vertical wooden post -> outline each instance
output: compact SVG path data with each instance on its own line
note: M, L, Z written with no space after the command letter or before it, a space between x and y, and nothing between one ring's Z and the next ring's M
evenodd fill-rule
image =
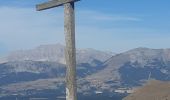
M65 39L66 43L65 54L67 68L66 73L66 100L77 100L77 92L76 75L76 57L75 40L75 17L74 6L74 2L79 1L81 0L51 0L45 3L39 4L36 7L38 11L44 10L60 6L64 5L64 25Z
M67 67L66 74L66 100L77 100L77 94L76 73L76 57L75 40L75 17L74 6L74 2L72 2L64 4L64 25L65 39L66 43L65 54Z

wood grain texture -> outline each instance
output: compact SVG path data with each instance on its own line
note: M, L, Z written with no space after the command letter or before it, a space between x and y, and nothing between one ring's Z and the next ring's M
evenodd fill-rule
M79 1L81 0L52 0L41 4L36 5L36 10L39 11L48 9L56 7L61 6L67 3Z
M66 77L66 100L77 100L77 94L76 77L76 57L75 40L75 17L74 6L74 2L70 2L72 3L68 3L64 4L64 27L65 37L66 45L65 52L67 68Z
M63 5L64 5L64 29L66 45L65 50L65 56L67 68L66 73L66 100L77 100L77 92L76 75L76 56L75 39L75 17L74 6L74 2L79 1L81 0L53 0L51 1L37 5L36 8L39 11L56 7Z

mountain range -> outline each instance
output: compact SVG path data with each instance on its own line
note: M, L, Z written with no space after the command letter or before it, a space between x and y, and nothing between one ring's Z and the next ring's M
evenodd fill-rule
M148 80L153 79L165 81L170 81L170 49L157 49L141 48L137 48L121 53L117 54L110 52L105 52L92 49L78 49L76 55L77 53L77 72L78 78L77 76L78 86L78 92L86 95L94 93L114 93L117 89L121 88L125 88L127 89L136 87L145 84ZM13 52L7 56L0 59L0 89L1 93L0 98L7 95L11 95L16 93L22 95L32 95L42 93L42 91L55 90L64 95L65 91L65 78L64 80L65 74L65 69L66 67L64 59L64 46L59 44L54 45L43 45L31 50L27 50L17 51Z
M0 59L0 61L1 63L13 61L29 61L27 60L34 61L44 61L57 62L63 64L65 64L65 60L64 49L66 47L60 44L54 44L52 45L42 45L33 49L27 50L20 50L12 52L8 55L7 56ZM93 63L94 59L95 60L102 62L111 57L111 56L115 54L111 52L105 52L89 48L87 49L77 49L76 53L77 57L77 63Z

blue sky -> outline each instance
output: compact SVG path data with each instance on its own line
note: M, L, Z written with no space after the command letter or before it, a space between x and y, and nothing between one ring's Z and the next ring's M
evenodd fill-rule
M76 36L77 48L92 48L105 51L107 50L119 53L131 49L139 47L158 48L170 48L170 11L170 0L107 0L107 2L102 0L82 0L76 3ZM43 2L48 0L0 0L0 56L1 56L15 50L26 49L30 49L40 45L47 44L52 44L59 43L64 44L63 18L63 7L56 8L40 12L35 11L35 5L42 2Z

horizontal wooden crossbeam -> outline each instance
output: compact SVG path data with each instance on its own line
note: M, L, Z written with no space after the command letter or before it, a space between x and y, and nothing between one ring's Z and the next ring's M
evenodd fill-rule
M36 10L39 11L48 9L56 7L61 6L64 4L71 2L81 1L79 0L53 0L40 4L36 5Z

